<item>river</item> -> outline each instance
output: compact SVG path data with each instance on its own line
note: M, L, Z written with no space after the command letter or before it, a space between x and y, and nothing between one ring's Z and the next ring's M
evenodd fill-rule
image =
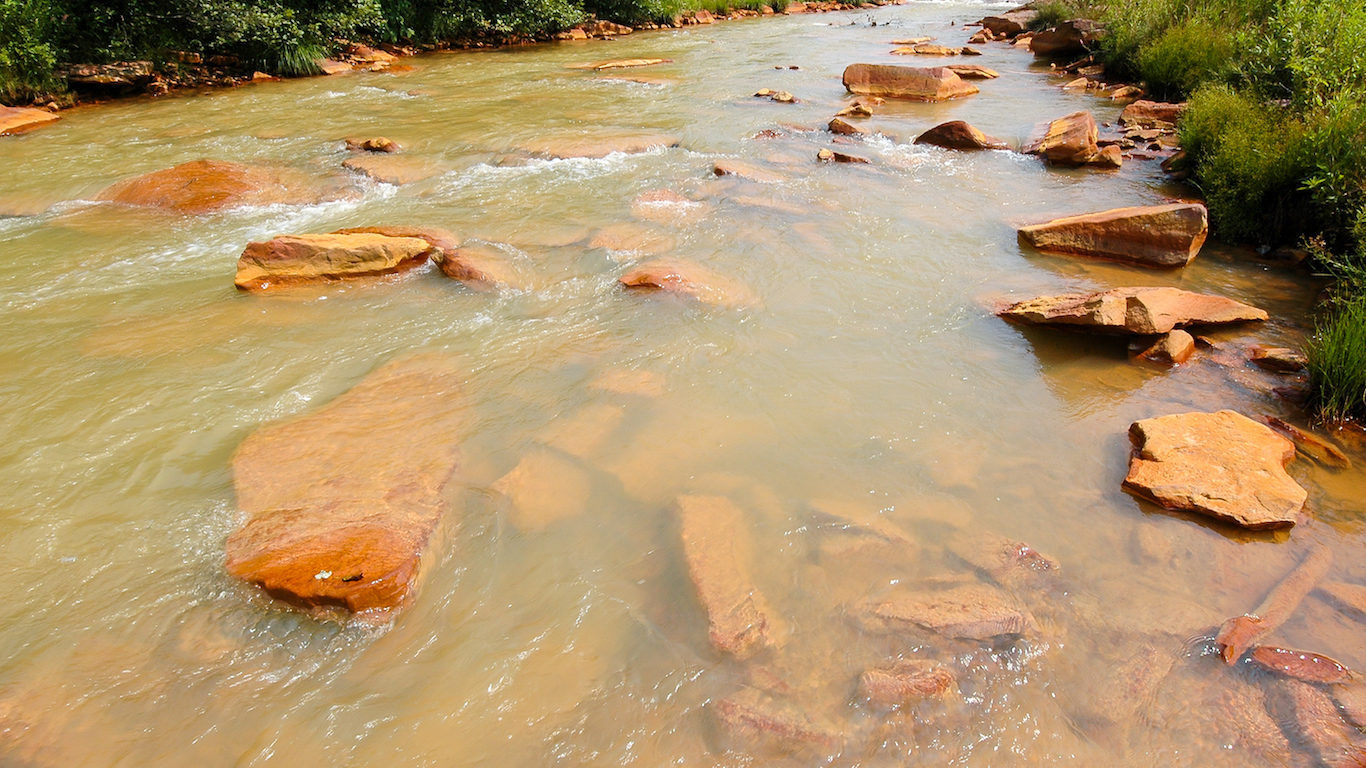
M1237 724L1260 690L1256 673L1223 668L1205 638L1170 629L1174 614L1224 619L1251 610L1313 543L1334 551L1333 579L1366 581L1363 475L1295 461L1289 472L1310 491L1309 517L1289 533L1251 535L1159 510L1120 491L1135 418L1224 408L1303 419L1270 391L1286 378L1198 358L1171 371L1130 363L1122 340L1016 328L991 315L1000 298L1127 285L1170 285L1229 296L1268 309L1271 322L1211 332L1227 343L1301 344L1319 284L1212 242L1187 269L1165 272L1035 253L1018 244L1012 224L1194 194L1166 183L1156 163L1130 159L1119 172L1051 169L1014 152L955 153L909 143L924 128L958 118L1018 145L1038 122L1083 108L1112 123L1120 105L1068 91L1025 51L990 43L972 61L1002 72L974 97L939 104L887 103L868 124L887 134L852 146L870 165L814 163L830 136L818 130L752 139L782 123L819 127L849 100L839 76L850 62L911 63L890 55L890 39L928 34L961 45L965 23L1004 6L942 2L728 23L595 42L416 56L413 71L320 77L75 109L55 125L0 141L0 210L28 215L0 218L0 433L0 611L0 763L43 766L1024 765L1280 765L1278 752ZM228 460L253 429L324 405L392 358L432 350L461 360L472 418L450 495L453 519L411 607L384 628L314 619L232 579L224 569L224 540L239 522ZM526 291L475 293L437 271L252 295L233 289L234 263L248 241L373 224L436 225L497 246L527 277ZM944 543L980 531L1017 538L1061 564L1061 587L1023 597L1041 626L1029 637L1004 645L913 643L864 631L852 615L860 601L891 584L975 578ZM783 647L748 665L718 656L684 564L673 500L681 493L726 493L745 510L755 581L786 625ZM338 177L352 194L331 203L244 208L192 218L89 202L111 182L204 157L290 166L315 177ZM632 200L660 188L698 201L680 221L646 222L671 254L704 262L759 296L750 309L718 309L623 294L615 280L634 255L590 246L600 228L634 220ZM591 491L581 514L521 528L491 486L560 421L605 405L625 411L620 426L581 460ZM890 715L858 700L858 674L899 655L939 659L957 671L959 695L940 707ZM719 725L714 704L744 687L760 688L841 737L836 747L751 745ZM678 135L681 147L598 159L507 161L517 146L582 126L638 128ZM1275 638L1366 669L1362 624L1311 595ZM393 187L342 171L344 136L379 134L399 142L423 179ZM813 499L867 508L915 537L901 552L863 553L854 534L813 512ZM610 395L590 383L619 370L655 373L653 396ZM565 65L628 56L672 58L671 64L599 75ZM740 158L782 177L768 184L711 175L716 160ZM1145 658L1172 669L1135 701L1123 696ZM760 87L793 92L793 105L750 97Z

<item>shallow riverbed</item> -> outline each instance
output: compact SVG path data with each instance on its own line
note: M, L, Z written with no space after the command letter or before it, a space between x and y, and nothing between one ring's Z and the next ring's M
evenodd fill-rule
M890 103L868 122L888 135L850 146L871 165L815 164L830 135L813 129L767 140L750 138L783 122L817 129L849 100L839 76L850 62L928 64L889 55L891 39L929 34L959 46L965 23L1006 5L915 3L876 10L726 23L599 42L416 57L405 74L357 73L75 110L55 125L0 141L0 212L34 214L0 219L0 432L0 612L0 764L49 766L714 765L1283 765L1283 755L1239 725L1261 690L1256 672L1223 668L1197 630L1252 609L1313 543L1333 550L1332 580L1366 582L1366 484L1359 469L1334 472L1298 459L1289 471L1309 491L1308 518L1290 533L1249 535L1160 511L1121 492L1133 419L1223 407L1302 420L1270 390L1289 380L1204 352L1174 372L1130 363L1123 341L1010 327L990 313L1001 297L1129 285L1170 285L1229 296L1268 309L1271 322L1210 333L1227 344L1299 344L1319 285L1212 244L1186 270L1161 272L1024 251L1011 224L1193 194L1164 184L1157 163L1131 160L1118 172L1056 170L1014 152L954 153L908 143L928 126L958 118L1018 145L1039 122L1082 108L1113 122L1118 104L1069 92L1025 51L990 43L972 61L1002 72L973 98L939 104ZM238 520L228 459L255 428L324 405L388 360L422 350L458 357L470 414L444 538L412 606L386 629L317 621L227 577L222 546ZM497 245L529 279L525 292L476 293L434 271L252 296L233 289L234 263L248 241L371 224L436 225ZM1020 539L1061 564L1061 583L1020 595L1040 625L1022 640L996 647L866 633L856 606L894 584L978 578L944 544L981 531ZM716 654L682 556L674 499L681 493L726 494L745 510L754 579L786 626L783 647L746 664ZM341 201L185 217L87 202L118 180L202 157L289 166L349 189ZM673 221L645 221L669 253L703 262L752 289L761 305L735 311L623 294L615 280L641 254L590 247L602 227L638 220L631 201L660 188L698 201ZM561 421L603 405L625 411L620 426L576 460L592 493L581 513L541 524L515 518L491 487ZM890 715L858 700L859 673L900 656L941 660L957 671L961 696L946 705ZM839 736L835 746L751 744L719 725L713 704L748 685ZM681 147L607 159L507 162L518 147L588 125L677 134ZM1366 669L1363 624L1312 594L1273 640ZM420 180L393 187L342 170L344 136L378 134L398 141ZM852 532L813 511L812 500L844 501L913 533L914 545L865 552ZM622 396L589 385L616 370L658 373L659 392ZM1173 658L1171 673L1135 702L1121 695L1144 658ZM667 57L673 64L599 75L564 65L621 57ZM770 184L712 176L713 163L738 157L782 177ZM793 106L749 97L763 87L793 92Z

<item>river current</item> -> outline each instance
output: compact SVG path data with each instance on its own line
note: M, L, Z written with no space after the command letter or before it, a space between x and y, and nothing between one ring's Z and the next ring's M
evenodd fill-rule
M868 123L885 134L842 148L819 128L849 100L839 76L853 62L929 64L890 55L892 39L925 35L960 46L965 23L1007 6L944 2L727 23L595 42L416 56L412 71L312 78L76 109L52 126L0 140L0 214L0 268L0 613L0 764L21 766L1038 765L1283 765L1236 724L1260 683L1254 672L1224 669L1205 637L1172 630L1171 616L1209 615L1208 627L1252 609L1313 543L1334 551L1333 580L1366 581L1363 475L1295 461L1289 472L1310 491L1307 519L1289 533L1249 535L1161 510L1121 492L1134 419L1220 408L1303 419L1271 390L1287 378L1198 356L1172 371L1131 363L1122 340L1011 327L991 314L1001 298L1128 285L1168 285L1229 296L1268 309L1271 322L1210 333L1226 344L1301 344L1319 284L1212 242L1189 267L1172 273L1036 253L1018 243L1013 224L1196 194L1166 183L1155 161L1129 160L1119 172L1052 169L1016 152L957 153L909 143L923 129L956 118L1018 145L1038 123L1083 108L1112 123L1121 105L1058 88L1063 81L1025 52L997 42L971 61L1000 71L975 97L938 104L888 102ZM384 628L313 619L226 575L223 544L239 521L228 460L253 429L325 405L389 359L432 350L461 360L472 418L451 495L452 518L411 607ZM283 234L382 224L442 226L498 249L527 276L526 290L476 293L434 271L252 295L233 289L234 264L246 243ZM945 542L984 531L1023 541L1061 564L1061 587L1023 598L1041 623L1038 632L1005 646L910 641L868 633L853 615L859 602L890 585L974 578ZM752 664L717 655L681 553L674 499L681 493L726 494L745 510L756 582L787 627L783 648ZM199 158L281 164L341 183L351 193L333 203L241 209L189 217L91 202L109 183ZM639 220L632 200L663 188L697 201L677 220L644 222L666 249L747 285L761 302L740 311L623 294L615 280L640 255L591 246L602 228ZM619 427L582 459L592 492L582 514L520 528L492 486L558 422L605 403L626 412ZM860 672L900 656L939 659L957 670L959 695L944 706L887 714L859 700ZM759 688L841 737L836 748L746 743L717 722L715 701ZM590 125L676 134L682 146L600 159L509 161L518 146ZM1312 594L1274 639L1366 669L1363 624ZM342 170L345 136L386 135L423 178L395 187ZM885 518L915 536L914 547L889 555L859 551L856 534L817 510L832 501ZM655 373L656 393L614 399L592 383L622 370ZM656 67L595 74L565 65L629 56L673 59ZM711 174L717 160L741 159L781 177L767 184ZM1134 702L1117 694L1159 655L1171 670ZM827 145L867 156L870 165L816 164ZM793 92L796 105L752 98L761 87ZM808 127L776 139L751 138L783 124Z

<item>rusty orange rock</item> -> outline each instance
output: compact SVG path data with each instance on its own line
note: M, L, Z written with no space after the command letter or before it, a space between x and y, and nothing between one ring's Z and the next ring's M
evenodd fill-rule
M1026 145L1022 151L1027 154L1038 154L1051 163L1066 165L1083 165L1094 161L1101 155L1098 143L1098 127L1090 112L1079 111L1050 122L1044 130L1042 136Z
M928 144L948 149L963 150L1008 149L1008 145L1000 140L988 136L964 121L951 121L936 126L926 131L915 139L914 144Z
M26 107L7 107L0 104L0 135L9 135L19 133L59 120L60 116L46 110Z
M937 662L918 659L902 659L889 666L867 670L860 676L860 692L863 698L875 704L888 707L904 706L923 699L943 697L956 690L957 680L952 671Z
M1046 325L1101 332L1140 335L1156 335L1169 332L1174 328L1198 325L1215 325L1266 320L1268 316L1264 310L1227 298L1164 287L1125 287L1101 292L1045 296L1014 303L1000 310L998 314L1007 320L1034 325Z
M968 584L943 591L923 591L899 590L892 596L865 606L865 627L887 631L921 628L952 638L984 640L1006 635L1022 635L1033 627L1032 618L1014 598L997 588L984 584Z
M1255 664L1263 668L1291 678L1306 682L1322 684L1338 684L1350 682L1353 678L1352 672L1340 663L1328 657L1314 653L1270 646L1260 646L1253 649L1248 658Z
M689 572L699 598L708 615L710 641L719 652L739 658L747 658L776 643L771 608L752 581L749 572L749 536L741 509L726 497L687 495L678 498L676 504L682 525L682 541Z
M758 299L744 286L722 277L709 269L693 262L676 259L658 259L636 267L623 274L619 281L627 289L641 291L671 293L689 297L707 304L731 308L743 308L757 305Z
M327 405L301 417L258 429L239 446L232 459L234 487L246 521L226 540L227 571L235 577L259 585L272 596L306 608L336 607L384 618L407 603L415 591L423 559L447 514L443 491L457 461L459 440L466 421L466 405L460 388L463 372L448 358L425 354L388 363Z

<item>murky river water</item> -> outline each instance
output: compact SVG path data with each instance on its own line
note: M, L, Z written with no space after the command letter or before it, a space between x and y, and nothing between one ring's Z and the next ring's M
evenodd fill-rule
M1281 765L1285 758L1249 735L1238 714L1260 679L1221 667L1198 632L1253 608L1313 542L1334 550L1333 580L1366 581L1363 475L1296 462L1290 472L1309 489L1311 517L1288 534L1245 536L1146 506L1121 491L1131 420L1195 409L1295 415L1269 391L1285 378L1201 357L1172 372L1132 364L1119 341L1016 328L990 315L997 297L1146 283L1221 293L1269 309L1271 323L1213 333L1225 342L1299 343L1317 285L1214 246L1183 271L1163 273L1022 251L1011 223L1164 199L1157 165L1133 160L1119 173L1050 170L1011 152L953 153L908 144L925 127L956 118L1018 143L1039 122L1083 107L1112 122L1119 106L1063 91L1027 53L997 44L973 61L1003 72L974 98L942 104L888 104L870 123L890 135L855 147L872 165L816 165L824 132L750 139L781 122L819 127L848 100L839 75L849 62L892 62L890 39L925 34L961 45L963 23L999 6L931 4L717 25L587 44L417 57L413 72L309 79L72 111L57 125L0 142L0 202L12 212L52 210L0 220L0 430L0 612L0 764L49 766L694 765ZM433 350L459 358L472 411L446 535L412 606L384 630L314 620L232 580L223 569L223 541L238 522L228 459L255 428L327 403L388 359ZM236 259L249 240L374 224L439 225L498 245L531 280L526 292L476 293L434 272L259 295L238 294L231 283ZM1062 564L1062 585L1021 595L1041 626L1023 640L996 648L866 634L854 616L858 602L891 584L976 577L944 542L982 530L1025 541ZM319 176L342 173L343 136L394 138L430 176L399 188L353 177L354 199L183 217L86 202L111 182L197 158L283 163ZM787 626L782 648L746 665L717 656L683 559L673 498L687 492L727 494L745 510L756 582ZM750 287L763 305L738 312L624 295L614 281L634 255L589 246L599 228L633 220L632 199L665 188L701 201L682 221L650 224L668 246ZM624 410L622 424L581 460L592 490L583 512L542 525L514 519L491 486L542 440L548 425L605 405ZM720 727L711 704L750 685L842 736L835 749L747 743ZM858 700L858 674L900 656L939 659L957 671L961 696L946 705L889 715ZM670 131L683 146L642 155L498 165L504 152L548 134L587 125ZM1366 669L1363 625L1312 594L1273 639ZM852 503L913 533L916 545L876 552L813 511L813 499ZM627 82L564 67L573 62L637 56L668 57L675 63L629 72L658 82ZM590 384L619 370L658 373L658 396L614 395ZM1175 659L1171 673L1133 702L1124 698L1145 654ZM739 157L782 176L772 184L711 176L713 162ZM796 106L749 98L763 86L795 93Z

